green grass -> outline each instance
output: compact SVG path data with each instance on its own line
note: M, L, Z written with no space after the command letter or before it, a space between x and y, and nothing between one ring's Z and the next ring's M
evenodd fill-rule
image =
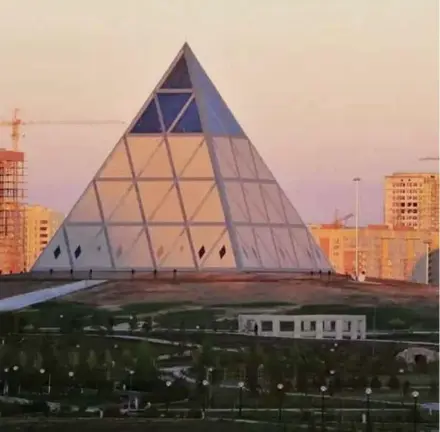
M212 328L213 323L218 316L222 316L221 311L209 309L199 309L201 310L187 311L173 312L158 316L154 319L160 326L167 328L180 328L182 325L186 328L196 328L196 326L200 326L200 328Z
M60 419L57 421L52 421L48 419L41 418L34 421L25 420L12 422L6 419L1 421L0 428L3 432L16 432L20 431L47 432L75 432L79 429L83 432L95 432L99 431L112 432L175 432L225 432L226 429L229 432L281 432L279 425L242 423L227 421L180 420L179 421L171 420L125 419ZM295 430L289 427L283 430L290 432Z
M330 304L328 305L305 305L298 309L293 310L286 313L295 314L341 314L366 315L367 319L367 328L381 330L409 329L418 330L439 330L439 311L437 307L430 307L410 308L393 305L379 306L375 307L371 306L353 306L341 304Z
M188 306L193 304L190 302L146 302L142 303L135 303L124 305L120 310L121 312L129 314L140 314L157 312L163 310L174 308L183 307Z
M268 308L288 306L295 306L295 303L285 302L277 302L273 301L261 302L255 301L257 302L237 303L225 303L213 304L209 306L212 308Z

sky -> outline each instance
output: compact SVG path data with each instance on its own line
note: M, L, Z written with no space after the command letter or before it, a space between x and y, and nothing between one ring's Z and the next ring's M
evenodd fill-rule
M38 0L0 0L0 120L9 118L17 106L24 121L60 121L121 120L130 123L186 40L236 117L306 222L331 222L337 208L340 216L355 211L354 176L362 177L360 223L381 223L383 216L383 176L398 171L436 171L437 162L419 162L419 157L438 156L439 129L439 0L173 0ZM20 147L27 153L28 202L41 204L67 213L124 131L124 125L32 125L25 128ZM10 147L9 129L0 126L0 147Z

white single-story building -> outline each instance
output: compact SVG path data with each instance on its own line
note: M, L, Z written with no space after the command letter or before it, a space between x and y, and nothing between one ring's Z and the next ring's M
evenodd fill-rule
M262 336L294 338L337 339L335 340L350 339L354 340L366 338L366 315L271 315L267 314L255 315L238 315L238 331L242 333L255 334Z

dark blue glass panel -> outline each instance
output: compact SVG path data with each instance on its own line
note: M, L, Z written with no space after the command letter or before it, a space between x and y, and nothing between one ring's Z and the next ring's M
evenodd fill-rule
M214 136L219 135L229 135L237 137L241 137L245 136L244 132L228 107L221 97L214 85L196 58L192 55L188 55L187 60L190 67L192 80L198 92L198 96L200 103L204 110L204 124L205 132Z
M191 89L192 85L186 61L183 55L178 61L175 66L170 73L163 83L162 88L167 89Z
M195 101L196 100L192 100L188 107L171 132L174 133L199 133L203 132L201 124L197 105Z
M165 130L168 130L171 125L181 111L186 102L188 101L191 96L191 93L158 93L157 95L165 126Z
M154 133L161 133L162 131L157 110L155 101L153 99L142 114L130 132L135 134Z

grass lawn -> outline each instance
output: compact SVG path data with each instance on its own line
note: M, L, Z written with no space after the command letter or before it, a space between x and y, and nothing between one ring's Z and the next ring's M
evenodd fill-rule
M227 421L185 420L170 420L126 419L54 419L54 420L42 418L34 421L24 420L21 421L1 420L0 425L1 432L21 432L26 431L41 432L75 432L79 429L83 432L93 432L97 431L116 432L175 432L224 432L227 430L229 432L280 432L280 428L278 424L273 425L265 423L257 424L242 423ZM290 432L294 429L284 429Z
M125 339L107 337L96 335L88 335L82 334L68 335L48 334L50 335L33 334L25 335L23 341L20 343L26 351L26 347L38 347L42 343L43 339L48 337L54 340L60 341L63 346L70 347L76 350L76 344L80 346L79 350L82 352L93 350L97 352L102 352L108 349L112 353L122 352L127 349L133 351L134 351L141 341L137 340ZM153 353L157 356L164 354L173 354L178 352L178 347L162 344L149 343Z
M223 315L222 310L210 309L199 309L201 310L171 312L166 314L157 316L155 320L161 327L168 328L179 328L182 326L185 328L190 328L194 329L197 325L201 328L212 328L214 322L216 318Z
M411 308L392 305L376 306L377 307L367 306L353 306L341 304L316 305L304 305L297 309L290 311L291 314L341 314L366 315L367 319L367 328L371 330L373 329L384 330L406 329L421 330L439 330L439 312L438 307L429 307Z
M193 304L190 302L144 302L142 303L134 303L125 305L121 307L120 311L129 314L146 314L156 312L163 310L188 306Z

